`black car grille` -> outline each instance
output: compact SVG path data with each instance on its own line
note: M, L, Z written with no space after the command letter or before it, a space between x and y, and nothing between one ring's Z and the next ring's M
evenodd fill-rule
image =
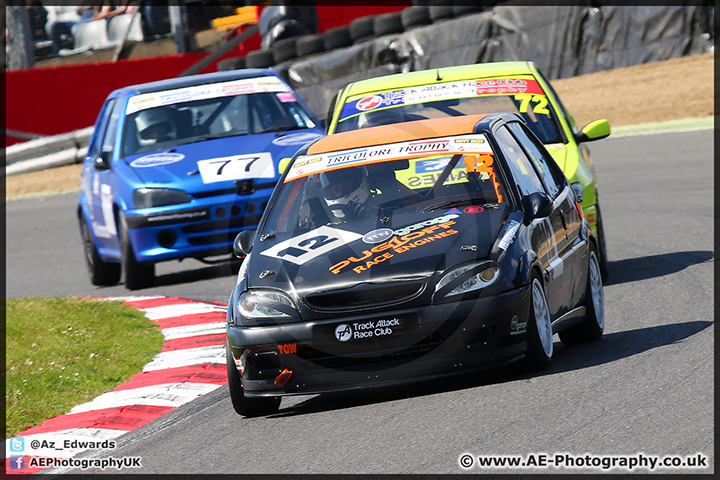
M415 344L397 351L384 352L380 351L371 356L352 356L334 355L309 347L303 350L303 359L322 367L350 371L369 371L381 368L394 366L415 360L429 353L442 344L443 338L437 331Z
M401 283L379 284L372 285L364 284L348 289L309 295L305 298L305 302L308 307L318 311L342 311L354 309L394 305L411 300L419 296L424 290L424 282L403 282Z
M230 230L239 232L245 226L252 226L257 225L262 215L256 215L254 216L250 216L225 220L199 223L187 226L182 229L183 233L190 234L217 231L226 231Z

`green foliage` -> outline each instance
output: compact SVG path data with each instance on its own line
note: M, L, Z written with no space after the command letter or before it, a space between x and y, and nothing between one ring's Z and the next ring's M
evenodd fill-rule
M89 401L100 394L110 391L142 369L162 349L163 337L158 327L146 318L142 312L119 301L64 298L38 298L10 299L6 301L6 438L37 425L52 417L67 413L72 407Z

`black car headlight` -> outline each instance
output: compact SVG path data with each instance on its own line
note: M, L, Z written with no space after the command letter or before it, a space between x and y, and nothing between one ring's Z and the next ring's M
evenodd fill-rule
M299 318L299 313L294 303L291 298L281 291L268 289L252 289L244 292L239 296L235 305L237 313L236 322L250 325L271 324ZM244 318L250 322L243 322Z
M147 208L188 203L191 201L187 193L181 190L160 188L140 188L133 191L133 202L136 208Z
M498 264L492 261L482 261L463 265L453 269L444 274L436 286L434 296L444 298L467 293L479 290L489 286L496 282L500 276L501 270Z

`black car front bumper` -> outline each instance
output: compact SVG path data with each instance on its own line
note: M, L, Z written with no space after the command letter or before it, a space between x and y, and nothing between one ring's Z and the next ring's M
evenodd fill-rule
M276 326L244 327L229 325L227 331L234 362L240 373L246 396L310 394L423 380L501 365L522 358L526 350L526 329L530 308L530 291L528 285L502 294L413 309L400 309L344 316L327 320L311 321Z

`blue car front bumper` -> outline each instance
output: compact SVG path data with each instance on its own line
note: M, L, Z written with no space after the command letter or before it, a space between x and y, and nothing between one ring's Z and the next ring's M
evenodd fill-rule
M125 213L129 236L136 258L140 262L155 262L186 258L200 258L217 255L229 254L232 250L232 243L236 235L243 230L256 227L269 200L273 188L261 188L248 195L239 195L234 192L205 197L194 195L191 203L159 208L130 210Z

